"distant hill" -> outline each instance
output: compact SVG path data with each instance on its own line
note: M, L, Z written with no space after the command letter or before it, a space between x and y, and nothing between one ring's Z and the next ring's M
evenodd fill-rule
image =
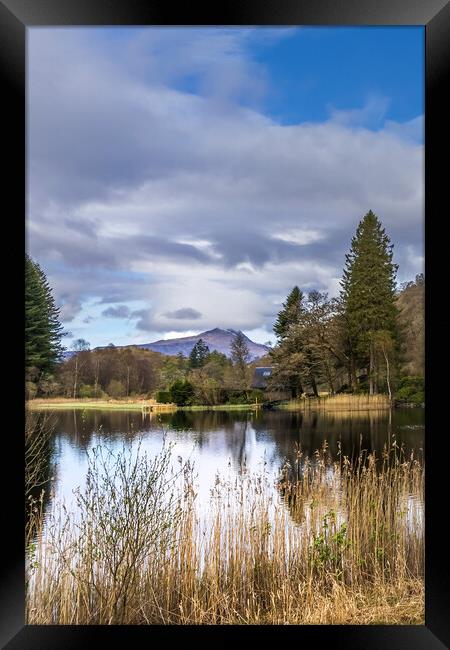
M160 340L152 343L138 345L137 347L147 349L167 355L176 355L181 352L184 356L188 356L196 343L201 339L209 347L210 351L217 351L231 357L231 344L238 331L231 329L227 329L215 328L215 329L200 333L193 336L164 340ZM248 337L244 335L250 354L250 360L254 360L267 354L269 350L267 346L253 342Z
M424 276L421 274L416 277L415 281L409 282L404 285L397 297L397 306L399 311L398 322L401 336L403 361L401 371L406 374L411 375L424 375L425 355L425 342L424 338L425 328L425 283Z
M149 350L167 355L176 355L180 353L187 357L196 343L201 339L209 347L210 351L217 351L231 357L231 344L235 336L238 332L232 329L226 329L217 328L191 336L157 341L149 343L135 345L131 346ZM248 337L244 335L250 354L250 362L267 355L269 349L267 346L253 342ZM72 351L65 351L62 356L64 361L70 359L75 353ZM116 346L119 347L129 347L127 346Z

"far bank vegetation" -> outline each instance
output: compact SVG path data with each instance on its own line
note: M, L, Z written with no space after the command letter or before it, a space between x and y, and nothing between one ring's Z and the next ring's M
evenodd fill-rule
M189 356L168 356L133 346L123 347L108 346L91 350L88 342L82 339L75 340L73 357L61 361L62 329L58 321L58 312L44 273L34 261L27 257L26 318L26 350L27 354L26 399L60 397L68 399L125 400L153 399L161 403L174 403L180 406L262 403L269 392L298 402L306 397L317 401L319 397L347 395L348 401L361 402L360 395L369 395L373 401L403 404L424 404L424 275L417 275L415 280L398 287L396 283L397 267L393 260L393 248L377 216L369 210L359 224L347 255L341 283L341 295L332 298L316 290L305 292L296 286L290 291L277 316L273 329L276 336L276 343L267 356L251 362L244 338L236 334L230 358L209 348L202 340L198 341ZM256 366L269 366L273 369L266 393L251 387Z

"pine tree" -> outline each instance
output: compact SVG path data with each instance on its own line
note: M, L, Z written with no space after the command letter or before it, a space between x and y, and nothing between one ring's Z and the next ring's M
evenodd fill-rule
M207 360L208 356L210 352L209 347L204 343L202 339L199 339L193 347L189 356L189 368L193 369L203 367Z
M283 309L278 313L276 321L273 328L274 332L280 341L288 335L290 327L299 323L302 310L303 293L296 285L289 294L284 304L283 302Z
M301 366L304 360L303 343L303 338L298 335L298 327L301 321L301 317L304 310L303 303L304 295L296 285L291 291L278 314L273 329L278 339L278 345L271 351L274 367L272 382L280 388L289 390L294 399L303 393Z
M373 212L369 211L360 222L351 243L351 250L346 256L346 263L341 284L342 288L341 295L344 307L344 314L348 340L352 382L356 384L356 365L369 368L369 394L378 393L378 370L376 366L376 347L382 331L384 339L388 336L395 342L396 336L395 276L398 267L393 262L393 247L379 219Z
M50 286L44 273L38 264L26 254L25 265L25 348L26 368L29 373L33 367L41 375L52 371L62 352L61 338L63 329L59 321L59 311L55 304Z

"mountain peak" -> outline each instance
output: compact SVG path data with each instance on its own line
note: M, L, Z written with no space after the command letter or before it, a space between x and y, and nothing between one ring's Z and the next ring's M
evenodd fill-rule
M138 344L134 344L133 347L151 350L162 354L175 356L180 353L187 357L196 343L201 339L208 346L210 351L217 351L231 358L231 345L234 338L241 330L227 329L216 327L216 328L194 335L169 339L162 339L150 343ZM251 361L264 356L268 353L269 349L266 345L255 343L244 334L245 339L249 350ZM68 359L75 353L72 351L66 351L63 355L63 359ZM119 347L129 347L127 346L116 346Z
M181 352L184 356L188 356L196 343L201 339L209 347L210 351L217 351L231 357L231 345L234 338L240 331L229 328L226 329L218 327L192 336L161 340L145 344L139 344L138 347L155 351L168 355L176 355ZM251 360L264 356L270 350L267 346L253 342L248 337L244 335L248 346Z

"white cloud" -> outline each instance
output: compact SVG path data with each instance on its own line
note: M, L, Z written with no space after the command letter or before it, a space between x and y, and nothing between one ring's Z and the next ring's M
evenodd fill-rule
M423 143L424 139L424 114L417 117L404 123L394 122L396 121L386 120L385 127L386 131L395 135L404 140L409 140L415 143Z
M336 123L351 127L371 127L381 125L386 115L390 102L390 98L378 95L370 95L362 108L345 109L343 110L330 107L331 120Z
M289 231L278 233L273 234L271 238L277 239L300 246L304 246L321 240L325 237L325 233L314 230L310 230L294 229Z
M27 227L31 252L48 270L66 322L75 317L90 296L103 297L103 306L138 302L147 315L135 321L146 328L136 333L137 338L155 333L197 331L218 326L264 332L293 284L336 293L346 251L359 219L371 208L379 216L394 242L396 259L412 276L421 270L423 207L423 147L420 140L421 117L402 125L384 120L388 99L373 96L362 109L334 110L328 122L282 126L262 113L258 102L267 90L264 70L249 57L246 47L249 38L288 38L289 32L255 34L255 30L208 30L193 39L191 30L151 30L137 33L113 59L107 45L94 45L83 30L30 30L29 179ZM201 318L181 321L169 316L187 308L202 314ZM190 71L196 78L196 94L182 86L183 75Z

